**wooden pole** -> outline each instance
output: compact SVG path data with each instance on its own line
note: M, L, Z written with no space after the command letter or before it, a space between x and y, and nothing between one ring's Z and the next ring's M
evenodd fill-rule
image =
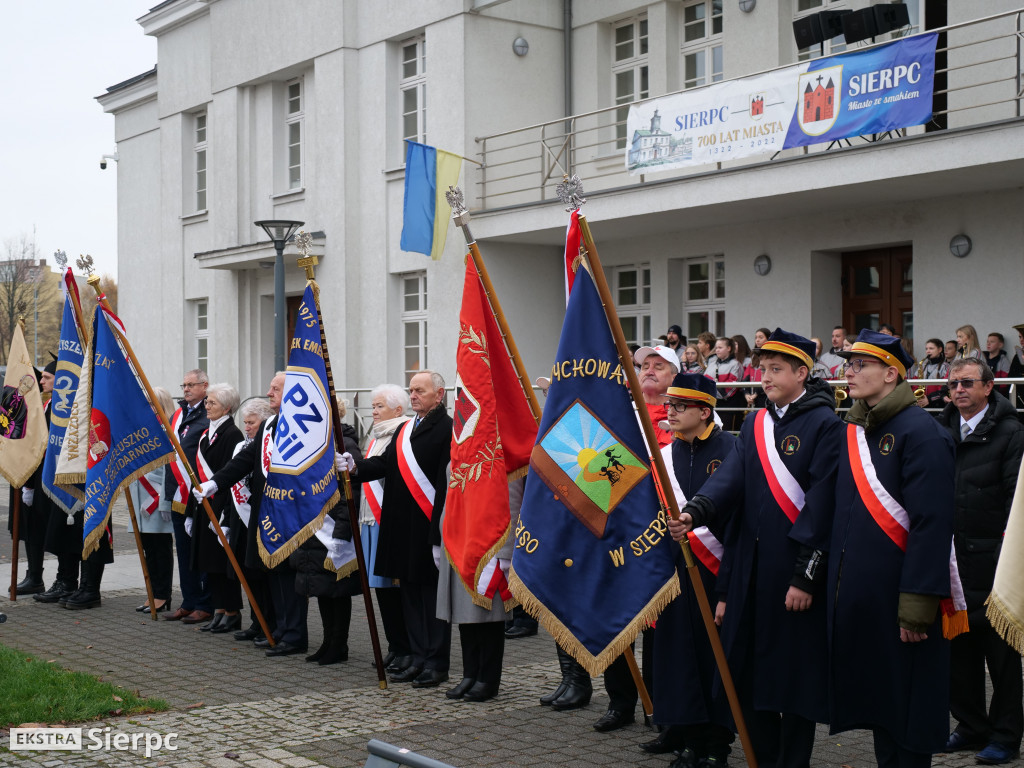
M658 443L648 411L645 407L639 380L620 325L612 298L586 217L581 212L579 216L580 227L595 284L598 290L617 349L622 370L626 373L632 395L648 445L652 447L652 457L656 474L663 488L671 487L663 457L657 447ZM748 765L752 768L757 768L756 758L742 714L734 685L708 599L687 536L680 542L690 582L696 596L743 748ZM673 494L666 493L665 498L673 519L678 519L680 513Z
M199 488L201 484L178 441L174 430L171 426L127 338L114 326L113 331L119 340L157 415L172 446L187 472L193 488ZM203 499L202 504L226 554L250 602L251 607L271 648L276 645L265 619L231 548L207 499ZM100 287L100 277L94 274L88 277L88 281L97 293L98 300L105 310L112 311Z
M20 543L19 536L21 509L21 490L12 487L14 499L12 507L12 512L13 518L12 525L13 547L12 551L11 578L9 593L9 598L12 602L16 602L17 598L17 575Z
M125 498L131 520L136 543L145 584L151 616L154 621L158 619L154 603L154 599L147 561L144 554L140 531L136 517L136 510L129 489L125 488Z
M359 514L355 504L349 472L346 470L341 472L341 483L349 511L350 523L361 587L369 629L374 661L378 676L378 685L381 690L387 690L387 679L366 568L366 563L361 543L361 532L359 526ZM322 353L326 372L336 450L340 453L346 453L328 348L318 299L319 287L315 284L314 268L317 263L316 257L308 255L308 248L300 245L304 256L297 261L306 271L307 278L314 286L317 316L320 332ZM308 234L302 240L308 244ZM300 237L306 233L299 233Z

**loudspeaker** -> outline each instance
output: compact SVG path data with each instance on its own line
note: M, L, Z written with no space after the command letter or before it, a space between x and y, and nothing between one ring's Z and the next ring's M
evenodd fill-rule
M841 16L841 22L845 43L850 44L875 37L878 33L874 9L878 6L864 8Z
M879 34L902 28L910 24L909 9L905 3L884 3L872 6L875 18L877 30Z
M793 25L794 36L798 50L811 47L823 41L821 26L817 16L808 16L794 20Z
M827 10L817 14L821 31L821 36L822 40L830 40L843 34L842 21L842 17L853 12L849 10Z

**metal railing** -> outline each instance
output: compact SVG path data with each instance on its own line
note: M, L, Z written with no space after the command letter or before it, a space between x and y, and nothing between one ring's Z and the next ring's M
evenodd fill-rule
M645 175L629 176L624 158L629 137L625 135L627 103L476 138L480 163L475 183L475 210L480 211L534 204L554 197L553 186L566 174L578 174L586 179L588 193L611 189L626 189L652 183ZM1023 8L927 31L940 34L936 57L933 122L927 126L859 137L862 142L872 143L886 139L982 125L1020 117L1023 94L1021 63ZM854 144L852 139L729 161L728 167L772 163ZM656 181L718 173L724 166L720 163L657 173ZM744 74L744 78L792 67L792 63L758 73ZM721 84L714 83L686 90L689 94Z

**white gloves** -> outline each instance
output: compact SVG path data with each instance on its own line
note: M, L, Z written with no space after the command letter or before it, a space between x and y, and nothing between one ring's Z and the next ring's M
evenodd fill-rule
M27 506L32 506L34 498L34 490L30 488L24 487L21 490L22 502Z
M344 471L351 473L355 470L355 463L354 459L350 453L347 452L343 453L335 453L335 464L336 470L340 473Z
M171 522L172 518L172 511L169 509L160 510L160 515L163 522Z
M192 533L193 525L193 519L187 516L184 520L184 527L187 534L191 537Z
M504 574L507 580L511 563L511 559L498 558L498 564L500 568Z
M217 482L210 480L201 484L201 486L197 488L193 487L192 492L197 501L202 502L202 500L211 497L218 489Z
M432 555L434 563L438 570L440 570L441 558L441 546L432 546Z

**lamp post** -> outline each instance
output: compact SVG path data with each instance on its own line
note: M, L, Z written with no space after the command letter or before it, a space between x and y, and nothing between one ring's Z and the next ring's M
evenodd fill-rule
M284 370L286 366L286 321L284 262L283 258L285 243L304 222L291 220L263 220L254 222L265 231L273 243L276 253L274 272L274 371Z

